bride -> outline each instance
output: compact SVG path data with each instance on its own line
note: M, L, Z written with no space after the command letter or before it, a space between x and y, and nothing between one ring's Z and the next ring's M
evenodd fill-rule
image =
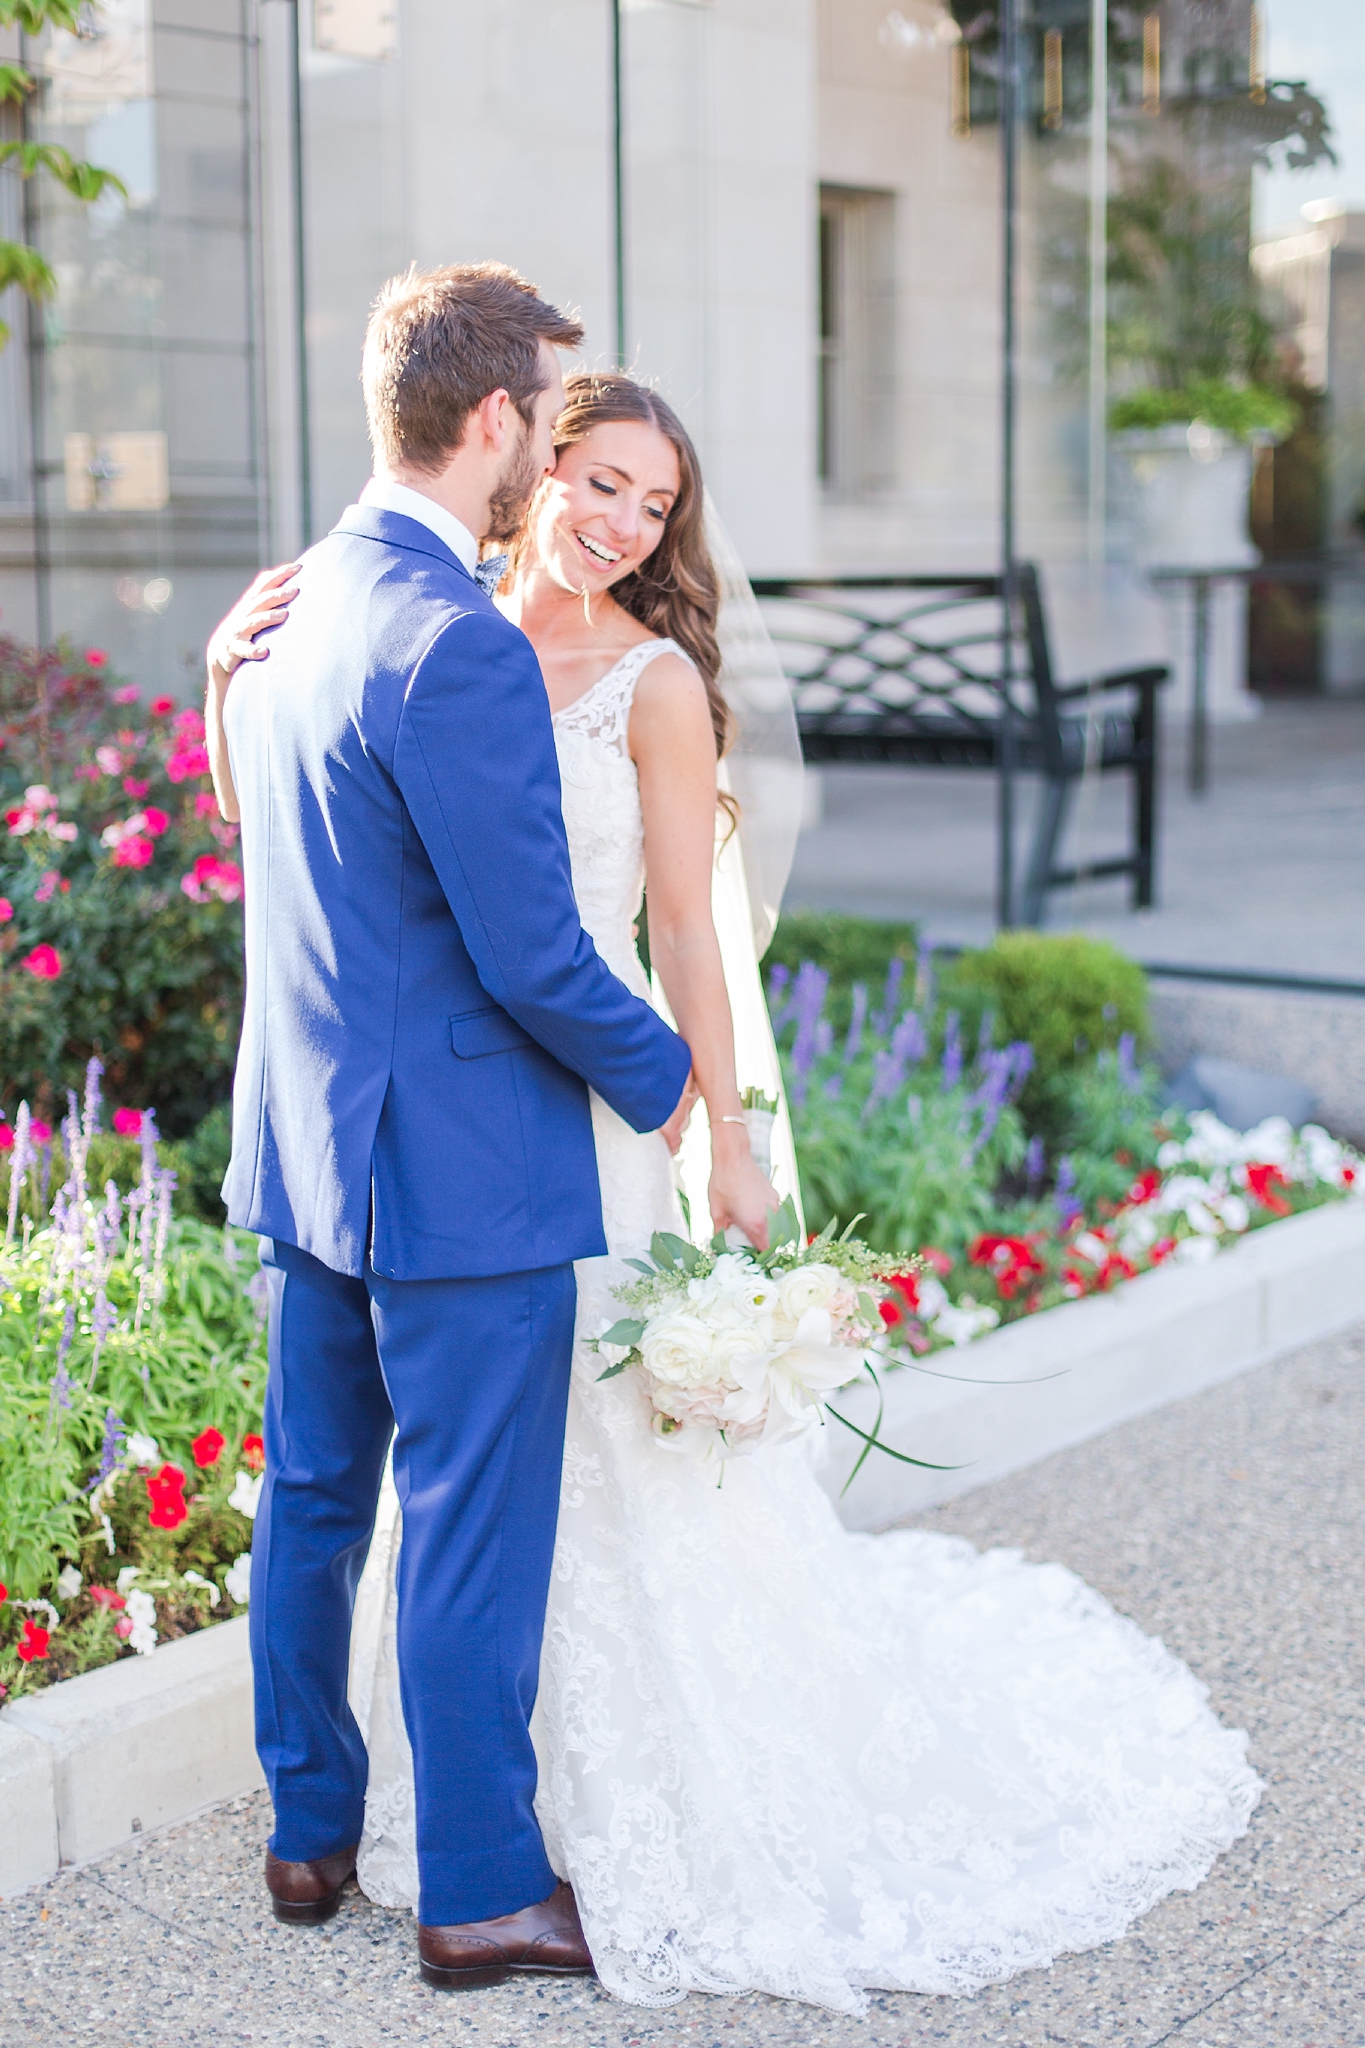
M959 1995L1117 1936L1172 1889L1194 1887L1245 1828L1260 1791L1240 1735L1218 1725L1193 1674L1067 1570L922 1531L863 1537L844 1532L799 1442L733 1460L719 1489L712 1468L659 1443L636 1375L603 1380L588 1341L619 1313L611 1295L655 1230L686 1228L663 1137L635 1134L596 1098L593 1113L609 1257L578 1264L579 1308L557 1539L534 1730L540 1771L537 1811L551 1864L573 1886L600 1981L623 2000L654 2007L698 1991L760 1990L856 2014L869 1987ZM502 604L538 653L554 719L575 888L583 922L609 966L642 996L650 993L634 940L647 878L650 962L689 1045L711 1132L711 1218L762 1239L774 1194L751 1156L738 1083L766 1085L775 1068L767 1025L743 1033L750 1072L736 1072L730 1001L711 909L718 766L731 726L719 671L717 578L708 552L698 458L673 411L626 375L578 372L567 380L555 471L542 485L503 582ZM381 1906L416 1907L412 1769L397 1688L394 1573L402 1529L388 1488L356 1607L350 1689L371 1757L360 1885ZM257 590L246 636L281 617L283 572Z

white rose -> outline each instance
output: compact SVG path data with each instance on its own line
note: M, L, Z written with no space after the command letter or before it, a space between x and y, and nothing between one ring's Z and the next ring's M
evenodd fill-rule
M696 1313L677 1311L652 1320L639 1345L644 1364L649 1373L664 1384L684 1387L702 1384L713 1375L711 1352L713 1333Z
M797 1268L783 1277L779 1289L779 1299L782 1312L798 1323L809 1309L827 1309L841 1289L841 1277L830 1265L812 1264Z

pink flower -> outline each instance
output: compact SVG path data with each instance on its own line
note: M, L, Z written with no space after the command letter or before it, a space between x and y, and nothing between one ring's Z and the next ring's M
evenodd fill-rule
M118 1135L131 1138L140 1137L144 1114L139 1110L131 1108L118 1108L113 1115L113 1128Z
M144 828L147 834L154 838L162 835L168 828L170 820L166 813L156 808L148 808L144 814Z
M14 1129L6 1122L0 1120L0 1152L5 1152L13 1148L14 1141Z
M150 838L135 832L122 838L114 849L112 858L114 867L140 869L149 864L154 856L154 843Z
M124 1609L127 1603L125 1597L112 1588L93 1585L88 1589L89 1597L94 1605L118 1612Z
M206 749L202 744L192 745L179 744L166 763L166 773L169 780L178 784L190 778L204 775L209 772L209 757Z
M108 658L107 654L102 650L93 648L86 650L85 659L88 666L98 669L106 665Z
M130 704L138 701L140 696L140 688L135 685L125 685L112 693L112 701L117 704Z
M217 800L212 792L201 792L196 794L195 801L195 815L200 818L214 816L217 811Z
M153 700L149 708L152 715L158 717L168 716L175 708L174 700L167 696L160 696Z
M94 782L100 779L101 771L94 763L79 764L73 771L77 779Z
M144 798L151 786L148 780L131 776L123 778L122 786L124 793L135 799Z
M9 922L13 916L13 907L9 899L0 896L0 925Z
M193 870L182 877L181 886L183 893L193 901L202 902L213 896L224 902L235 902L241 898L243 883L242 871L235 863L225 861L214 855L203 855L196 860Z
M103 773L112 776L120 775L124 765L123 758L118 748L111 745L102 745L96 749L95 759Z
M196 709L188 707L178 714L174 720L174 729L185 741L202 741L205 736L205 724L202 714Z
M50 1141L52 1134L51 1128L40 1119L33 1118L30 1123L30 1137L35 1144L44 1144Z
M224 821L214 821L209 827L211 834L223 848L230 848L238 842L240 828L237 824Z
M60 977L63 970L60 955L51 944L41 943L34 947L21 963L35 978L53 980Z
M57 890L62 879L58 871L49 870L44 873L35 889L34 896L35 902L44 904L50 901Z

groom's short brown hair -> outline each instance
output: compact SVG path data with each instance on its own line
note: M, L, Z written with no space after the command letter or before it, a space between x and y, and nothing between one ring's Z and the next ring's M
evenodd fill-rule
M467 417L490 392L504 387L527 426L533 421L536 396L547 386L538 349L542 340L562 349L577 349L583 338L583 326L542 299L533 285L505 265L488 261L419 272L415 265L383 287L373 306L364 344L362 380L371 444L390 466L408 464L429 474L440 470L463 439Z

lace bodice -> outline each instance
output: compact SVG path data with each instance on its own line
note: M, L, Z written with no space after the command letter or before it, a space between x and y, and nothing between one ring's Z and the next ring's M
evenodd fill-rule
M582 921L608 966L638 994L648 993L632 932L641 906L644 881L644 840L637 771L628 751L629 719L639 675L662 653L684 653L674 641L663 639L642 642L627 651L589 690L554 716L553 724L561 778L563 810L575 891Z

